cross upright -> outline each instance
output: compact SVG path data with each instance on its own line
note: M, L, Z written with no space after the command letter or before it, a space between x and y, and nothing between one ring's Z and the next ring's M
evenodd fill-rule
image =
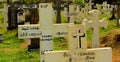
M98 44L100 44L99 39L99 27L103 27L106 28L108 24L106 20L105 22L105 19L101 20L97 20L100 18L98 18L100 14L100 11L96 10L92 10L90 11L89 12L89 20L84 20L86 23L87 29L90 28L92 28L93 32L92 33L92 46L93 48L97 48L101 45Z

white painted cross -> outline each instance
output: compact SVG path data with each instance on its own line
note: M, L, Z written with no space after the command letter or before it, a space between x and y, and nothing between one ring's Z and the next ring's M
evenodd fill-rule
M104 1L102 5L103 9L104 10L108 10L108 5L106 1L105 2Z
M64 37L68 35L68 25L70 24L53 24L53 13L52 4L48 3L43 3L39 4L39 24L29 25L19 25L18 28L18 37L22 39L25 38L40 38L40 50L41 58L41 62L44 62L44 55L43 53L47 51L52 51L53 49L53 37L59 36L60 37Z
M75 23L73 22L82 21L86 16L87 18L87 12L88 14L87 9L89 8L85 9L87 8L81 8L80 10L79 5L69 5L69 11L68 13L66 7L65 10L64 14L66 17L70 17L70 23Z
M90 20L89 21L87 20L83 20L86 21L87 29L90 28L94 29L93 30L92 36L93 34L92 39L92 47L99 47L100 42L99 41L99 27L103 27L106 28L108 24L106 20L105 22L105 19L101 20L97 20L100 18L98 18L100 14L100 11L96 10L93 10L89 11L89 16Z
M88 7L89 11L92 10L92 4L93 6L92 0L89 0L88 6L90 7Z
M45 61L43 62L112 62L112 52L111 48L98 48L90 49L86 49L87 45L86 44L86 36L82 37L81 36L81 42L82 47L80 47L80 45L79 41L76 40L76 39L76 37L72 34L77 34L78 31L79 34L77 35L82 36L83 36L84 33L85 35L85 26L84 24L82 25L77 25L79 26L74 25L70 25L69 28L69 33L68 31L69 35L68 37L69 45L69 50L59 51L55 51L45 52ZM77 38L78 39L80 39L80 38ZM74 27L74 31L73 29Z
M76 21L76 16L79 16L79 9L77 5L69 5L69 11L68 13L65 7L65 13L63 14L67 17L70 17L70 21L68 22L73 23Z

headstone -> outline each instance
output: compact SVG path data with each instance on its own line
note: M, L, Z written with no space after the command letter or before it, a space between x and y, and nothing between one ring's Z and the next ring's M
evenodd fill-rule
M89 11L89 18L91 19L87 20L83 20L86 21L87 29L90 28L92 28L93 31L92 36L93 34L92 39L92 46L93 48L97 48L101 45L98 44L100 44L99 39L99 27L103 27L106 28L107 26L107 21L104 20L106 19L101 20L97 20L100 18L98 18L100 14L100 11L96 10L93 10Z
M70 23L74 23L77 19L78 18L76 17L80 15L78 6L76 5L69 5L69 11L68 13L66 8L63 10L65 10L64 15L67 17L69 17L69 21Z
M0 34L0 43L2 43L3 39L3 34Z
M88 7L89 5L88 9L89 11L92 10L92 4L93 6L92 0L89 0Z
M40 48L41 62L45 61L44 60L44 55L43 53L47 51L52 51L53 49L53 37L66 37L68 34L68 25L70 24L53 24L53 20L52 22L53 18L53 13L52 4L48 3L42 3L40 4L39 5L39 24L24 25L19 25L18 28L18 37L22 39L23 38L40 38Z
M104 3L103 1L102 8L103 6L103 10L107 10L108 6L107 2L105 1Z
M8 30L16 29L17 27L17 6L16 8L13 4L12 6L8 8Z
M55 51L46 52L44 53L45 57L45 61L42 62L51 62L49 61L54 62L112 62L112 52L111 48L98 48L86 49L87 45L86 44L86 40L85 40L86 38L84 37L87 37L82 35L85 34L85 25L80 25L76 26L74 25L70 25L69 28L70 31L68 32L69 34L68 38L69 40L69 50ZM72 34L76 34L80 36L81 37L77 37ZM75 28L75 30L72 29ZM80 41L78 41L79 39ZM81 43L79 42L81 41ZM78 33L80 34L77 34Z
M102 7L103 16L110 16L110 11L109 8L110 10L110 5L106 3L108 2L105 2L107 1L103 2Z

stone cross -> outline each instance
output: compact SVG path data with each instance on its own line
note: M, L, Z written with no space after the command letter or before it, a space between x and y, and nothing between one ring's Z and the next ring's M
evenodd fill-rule
M105 2L107 1L103 2L102 7L103 5L103 10L107 10L108 6L107 2Z
M74 5L69 5L69 12L66 11L66 7L65 10L64 16L65 14L65 16L70 18L69 22L72 23L74 23L76 20L76 16L79 16L79 10L78 6Z
M68 34L68 25L70 24L53 24L53 13L52 4L48 3L42 3L40 4L39 5L39 24L24 25L19 25L18 28L18 37L22 39L25 38L40 38L40 48L41 62L44 62L44 52L48 51L52 51L53 49L53 37L57 37L55 36L60 37L66 37Z
M90 12L91 9L92 11L92 4L93 6L92 0L89 0L88 6L90 7L88 8Z
M86 20L87 29L90 28L92 28L93 31L92 36L93 34L92 39L92 46L93 48L97 48L101 45L98 44L100 44L99 39L99 27L103 27L106 28L108 24L107 25L107 20L106 22L104 18L103 20L98 20L99 14L100 16L100 11L96 10L92 10L90 11L89 12L89 16L90 20L88 20L90 21ZM85 20L84 19L84 21L85 21Z
M112 52L111 48L100 48L90 49L86 49L86 39L85 41L86 37L85 39L86 36L82 37L81 39L82 45L81 43L82 47L79 47L80 43L79 45L79 41L77 41L75 36L72 34L77 34L78 31L80 33L77 35L82 36L83 36L84 33L85 35L85 24L82 25L76 25L78 26L74 25L69 25L69 33L68 31L69 35L68 38L69 50L55 51L46 52L44 53L45 55L45 61L43 62L112 62ZM80 37L76 38L79 39L79 38ZM74 27L74 31L73 29Z

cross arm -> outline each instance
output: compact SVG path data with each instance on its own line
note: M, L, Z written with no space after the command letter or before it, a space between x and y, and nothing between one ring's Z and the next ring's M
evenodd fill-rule
M107 28L108 24L108 23L104 17L102 20L99 20L99 26L102 27Z
M84 23L86 24L86 28L88 31L89 28L93 28L94 26L94 25L93 21L88 21L88 19L84 19L83 22Z
M31 25L19 25L18 28L18 36L20 39L27 38L40 38L40 37L42 34L42 32L40 32L40 26L37 24L33 24Z
M69 24L54 24L53 27L54 37L66 37L68 34L68 30Z

